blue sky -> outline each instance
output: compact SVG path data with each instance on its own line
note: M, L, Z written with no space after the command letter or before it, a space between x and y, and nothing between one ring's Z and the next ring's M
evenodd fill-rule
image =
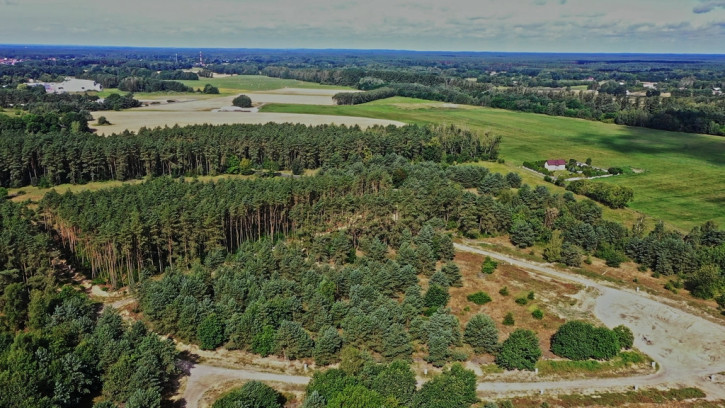
M714 0L340 0L0 0L0 43L253 48L357 48L435 50L578 52L725 53L725 1Z

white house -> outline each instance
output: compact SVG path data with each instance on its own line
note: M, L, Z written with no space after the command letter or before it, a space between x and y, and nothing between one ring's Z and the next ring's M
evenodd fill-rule
M544 167L549 171L553 171L566 170L566 161L563 159L556 159L552 160L547 160Z

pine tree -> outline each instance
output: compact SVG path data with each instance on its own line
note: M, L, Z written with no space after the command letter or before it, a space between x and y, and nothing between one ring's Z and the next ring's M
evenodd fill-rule
M411 340L409 334L405 331L403 326L399 324L394 324L389 326L383 334L382 342L383 348L381 354L390 361L396 359L409 360L413 351L410 340Z
M472 346L474 350L477 354L486 353L492 353L496 350L498 342L498 331L492 319L488 316L484 314L477 314L466 325L464 333L464 342Z
M460 270L456 264L452 262L448 262L442 266L441 271L446 276L450 286L459 287L463 287L462 276Z
M334 327L328 327L321 331L319 336L316 341L313 355L318 366L324 366L339 361L339 352L342 346L342 338Z

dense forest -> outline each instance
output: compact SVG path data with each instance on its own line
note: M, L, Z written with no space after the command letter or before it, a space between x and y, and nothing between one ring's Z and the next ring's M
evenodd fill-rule
M90 406L93 399L97 398L99 407L114 407L116 403L125 403L127 407L158 407L171 381L179 372L175 364L176 354L173 344L148 331L143 323L126 324L112 308L99 314L99 307L76 289L62 282L69 278L61 260L62 250L54 247L54 239L38 227L38 220L32 211L23 206L3 200L0 204L0 286L0 388L0 407L67 407Z
M514 325L511 314L498 323L481 311L462 323L451 310L451 293L466 283L455 259L454 238L504 237L521 250L537 245L546 261L575 268L597 256L612 268L631 260L663 281L669 290L687 289L696 298L715 299L725 309L725 231L710 221L684 234L666 229L661 222L649 231L641 219L631 228L603 219L603 210L593 199L619 209L631 199L633 191L597 182L575 182L565 191L525 185L517 173L492 173L484 162L498 160L501 137L448 126L355 127L278 124L166 127L101 137L88 132L89 110L138 107L133 95L111 95L100 103L95 95L47 95L41 87L27 87L28 80L53 81L68 76L91 79L130 92L191 91L178 81L209 77L213 72L273 76L355 87L365 92L335 95L339 103L356 104L397 95L691 132L724 134L723 99L710 91L725 79L720 58L703 56L562 55L369 51L205 50L202 64L198 50L66 47L60 56L54 48L2 46L8 56L26 59L15 65L0 65L0 106L25 112L0 118L0 407L161 408L172 393L181 372L175 342L192 343L207 351L218 347L316 364L302 408L366 407L467 408L477 403L475 374L458 363L483 357L503 370L533 370L543 353L536 333L521 326L503 338L496 325ZM609 360L631 349L635 335L623 325L611 329L573 320L552 329L551 353L568 361ZM86 278L113 288L126 288L139 301L130 321L90 300L77 283ZM282 407L286 396L254 380L219 397L214 407ZM64 194L49 190L38 203L12 203L5 188L144 179L115 188ZM415 357L443 370L419 387L411 364ZM641 87L641 81L658 81L658 88L641 97L627 97L626 90ZM485 304L491 297L481 291L467 296L472 304ZM481 274L496 273L497 264L489 258L481 266ZM202 182L196 176L240 175ZM199 73L186 70L203 64ZM219 92L209 84L203 92Z
M103 137L76 132L57 132L51 127L43 132L29 134L21 119L7 119L7 126L0 115L0 130L5 126L13 129L13 120L17 121L22 131L5 131L0 139L0 185L17 187L32 184L50 185L105 180L124 180L163 175L176 176L212 175L228 173L248 173L252 167L273 170L299 168L313 169L366 159L372 156L396 153L410 160L430 160L447 162L497 159L500 137L489 135L482 135L452 127L388 126L365 129L332 125L310 126L286 124L208 126L204 125L158 129L142 129L137 134L127 133Z

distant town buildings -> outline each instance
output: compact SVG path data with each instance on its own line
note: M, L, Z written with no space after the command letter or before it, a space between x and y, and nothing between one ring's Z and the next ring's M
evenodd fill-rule
M0 65L15 65L18 63L22 62L23 60L20 59L10 58L5 57L5 58L0 59Z

